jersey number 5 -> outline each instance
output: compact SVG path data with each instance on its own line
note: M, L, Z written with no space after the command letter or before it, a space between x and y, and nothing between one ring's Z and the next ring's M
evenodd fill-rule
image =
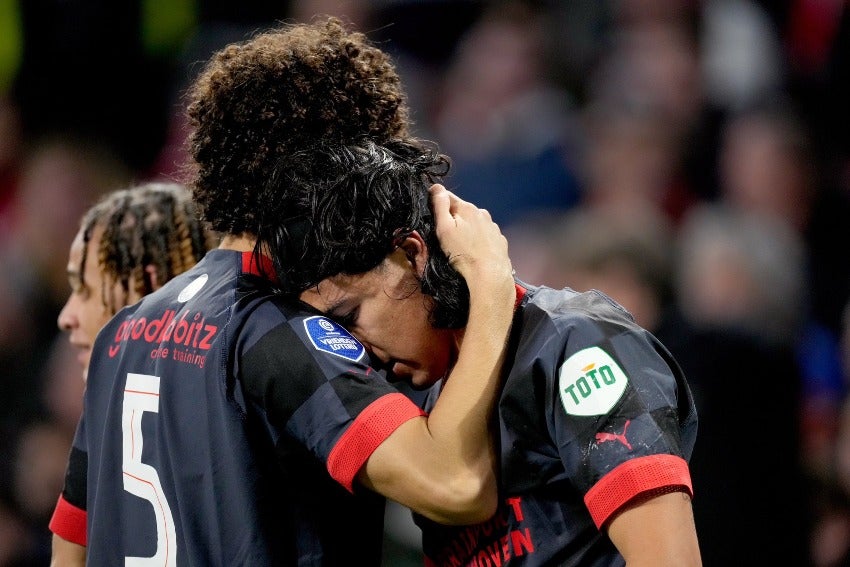
M157 376L129 373L125 387L122 410L123 460L123 486L126 491L150 502L155 513L157 534L157 550L153 557L125 557L125 565L129 567L170 566L176 565L176 531L170 507L166 499L156 469L142 462L143 438L141 425L144 412L158 413L160 380Z

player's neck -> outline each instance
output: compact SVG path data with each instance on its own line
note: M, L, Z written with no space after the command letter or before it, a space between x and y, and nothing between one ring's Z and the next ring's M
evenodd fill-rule
M253 251L256 243L256 239L243 233L240 235L226 235L222 240L218 248L222 249L240 251Z

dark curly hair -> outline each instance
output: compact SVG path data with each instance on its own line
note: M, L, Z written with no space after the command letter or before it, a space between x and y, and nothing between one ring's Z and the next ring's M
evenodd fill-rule
M439 328L459 328L466 324L469 308L469 293L465 281L450 264L437 239L428 188L446 175L450 166L449 160L431 145L413 139L388 141L381 145L364 137L355 144L314 146L309 150L295 153L280 160L267 185L267 190L285 195L281 212L268 211L276 218L285 220L264 222L262 231L258 235L257 249L269 252L283 292L298 293L333 275L364 273L378 266L411 231L417 231L424 239L429 251L429 258L420 282L421 290L434 298L435 306L431 314L431 324Z
M200 219L197 208L187 188L181 185L168 183L149 183L135 187L114 191L106 195L82 217L81 230L84 244L79 273L83 275L90 242L96 229L103 228L98 248L90 251L97 255L97 264L104 275L101 296L103 303L113 315L123 304L116 304L110 291L115 283L121 284L125 298L131 290L143 297L154 290L154 282L144 268L150 265L156 268L156 284L160 285L192 267L217 243L217 237Z
M188 141L190 154L194 159L191 184L195 199L215 231L233 234L256 234L260 227L260 216L276 197L259 190L267 181L280 158L313 144L325 142L348 143L361 136L367 136L379 142L408 135L408 106L399 77L387 54L370 44L364 35L349 30L335 17L309 24L287 25L261 34L246 42L229 45L215 54L188 91L188 117L193 131Z

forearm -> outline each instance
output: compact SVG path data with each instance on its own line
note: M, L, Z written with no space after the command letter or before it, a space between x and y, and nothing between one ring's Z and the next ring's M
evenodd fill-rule
M428 419L428 427L437 447L443 448L445 458L452 458L458 467L470 466L479 470L481 465L492 466L491 437L487 427L498 393L508 336L514 312L515 290L512 278L509 291L501 290L494 292L472 293L469 319L458 358Z
M50 567L81 567L85 565L86 561L86 547L70 542L54 534L52 540L52 554Z
M479 294L477 289L472 291L470 318L457 361L433 410L427 418L413 419L401 427L370 456L360 480L369 487L435 521L448 524L476 523L487 519L495 510L497 499L495 454L488 425L501 380L501 369L513 312L515 291L511 277L510 288L495 289Z
M434 192L440 239L452 264L464 278L469 289L470 311L457 360L429 417L428 424L432 436L439 440L438 446L448 448L446 458L454 457L460 467L485 464L491 468L494 463L488 463L492 455L490 437L486 427L497 395L509 332L515 308L516 288L507 251L507 242L490 219L489 213L438 189ZM476 236L470 235L453 241L450 237L464 234L465 222L488 228ZM441 199L449 196L450 210L455 213L450 223L448 217L439 215ZM468 251L463 248L474 241L488 244L479 248L472 246ZM452 228L457 230L456 235L449 234Z

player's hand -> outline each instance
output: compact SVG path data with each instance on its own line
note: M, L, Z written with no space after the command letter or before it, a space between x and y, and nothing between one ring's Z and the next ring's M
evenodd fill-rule
M436 232L442 248L452 265L465 279L470 290L482 286L494 291L514 292L513 270L508 253L508 242L486 209L482 209L469 202L465 201L446 189L443 185L435 184L430 189L431 200L436 222Z

